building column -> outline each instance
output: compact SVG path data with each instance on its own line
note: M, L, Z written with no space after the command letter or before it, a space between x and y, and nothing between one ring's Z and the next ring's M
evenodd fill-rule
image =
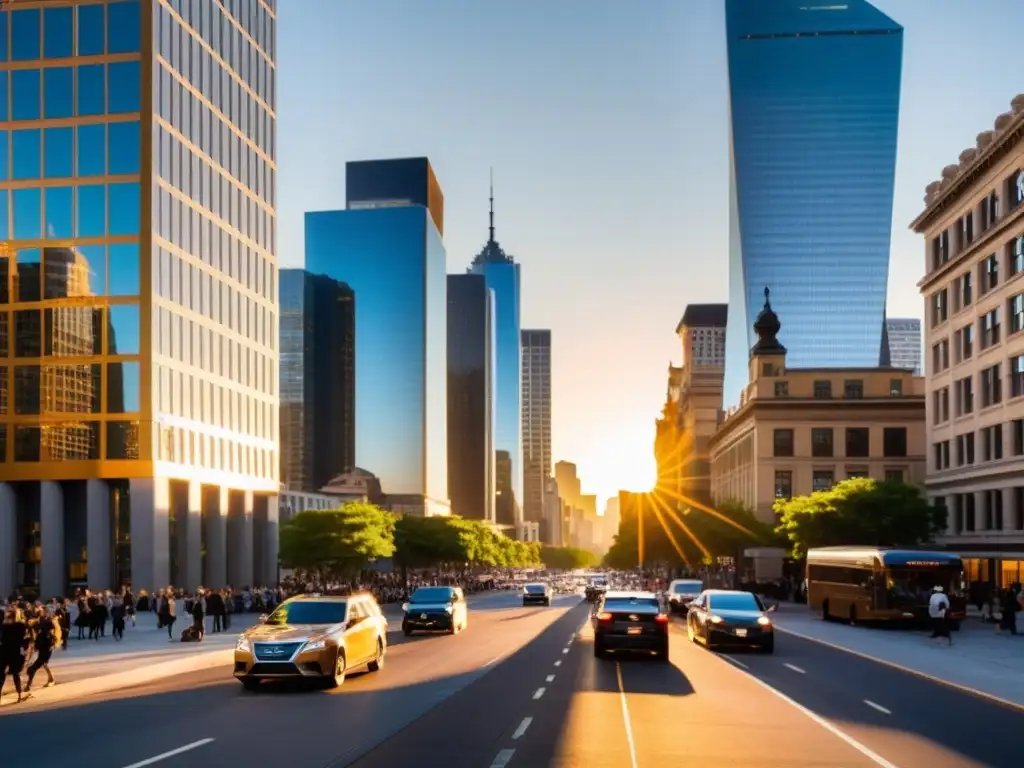
M170 570L169 544L170 484L166 478L148 478L129 480L130 511L132 587L136 594L142 589L148 589L151 594L169 586Z
M0 483L0 601L7 599L15 591L16 585L18 553L17 533L18 529L18 515L17 496L13 486L8 483Z
M254 570L253 565L253 491L233 491L229 493L228 530L228 542L227 553L229 582L236 588L253 585Z
M44 601L56 596L64 596L67 590L67 562L65 554L64 505L62 488L58 482L44 481L40 483L40 529L41 541L40 596Z
M257 584L272 587L278 585L278 546L279 524L279 496L261 494L254 497L254 533L253 537L254 563L254 577Z
M217 486L207 486L202 489L202 519L205 532L205 557L203 563L203 586L213 589L220 589L228 585L227 556L227 539L228 489Z
M113 538L110 491L106 482L98 479L88 479L85 484L87 577L88 588L94 592L109 589L117 589L123 586L113 583Z
M176 498L175 517L177 529L178 585L189 591L193 591L203 584L202 541L202 485L195 481L187 483L187 492Z

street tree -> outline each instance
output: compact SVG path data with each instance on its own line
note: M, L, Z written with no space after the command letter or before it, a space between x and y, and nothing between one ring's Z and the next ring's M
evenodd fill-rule
M568 547L541 546L541 559L545 567L549 569L571 570L595 567L600 562L600 558L590 551L578 548Z
M334 510L311 510L297 514L281 527L279 553L282 564L313 575L320 580L351 577L373 560L390 556L395 552L394 537L395 520L393 515L377 506L366 502L349 502Z

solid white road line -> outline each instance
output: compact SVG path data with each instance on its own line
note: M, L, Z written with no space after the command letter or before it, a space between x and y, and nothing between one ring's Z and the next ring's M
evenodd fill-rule
M143 768L177 755L187 752L214 741L214 738L205 738L144 760L125 766L125 768Z
M784 666L793 671L802 674L806 674L805 670L797 666L788 663L784 663Z
M617 680L620 696L621 705L631 762L631 768L637 768L637 760L628 707L623 681L620 664L616 661L616 666Z
M533 700L538 700L544 695L545 691L545 687L539 687L535 692L533 696Z
M557 667L561 666L562 662L561 660L557 660L554 662L554 666Z
M553 675L548 675L546 678L546 682L549 683L553 682L555 678L555 675L551 674Z
M504 749L499 752L492 763L490 768L506 768L515 753L515 749Z
M740 667L746 670L749 670L749 666L738 660L730 657L730 661Z
M884 714L888 715L892 715L892 711L872 701L865 699L864 702L866 704L870 707Z
M501 656L497 656L488 661L484 664L483 663L482 667L487 667L495 663L501 659L502 658Z
M827 720L783 693L751 673L740 671L751 680L789 704L819 725L843 741L873 762L881 768L899 768L894 764L888 761L857 740L842 731ZM718 657L732 664L734 662L730 657L722 655Z
M512 740L517 740L523 736L532 722L532 717L524 717L524 718L515 731L512 736Z

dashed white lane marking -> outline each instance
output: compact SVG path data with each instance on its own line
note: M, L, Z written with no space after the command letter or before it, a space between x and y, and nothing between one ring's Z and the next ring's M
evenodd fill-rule
M625 729L631 762L631 768L637 768L637 760L628 707L623 681L620 664L616 661L616 671L622 711Z
M504 749L499 752L492 763L490 768L506 768L515 753L515 749Z
M791 670L800 674L806 674L805 670L797 666L788 663L784 663L784 666Z
M501 659L503 657L499 656L496 656L481 666L483 667L487 667L495 663Z
M824 718L792 699L751 673L740 671L751 680L789 704L819 725L843 741L869 759L881 768L897 768L897 766L879 755L860 742L848 735ZM722 655L718 657L735 666L734 660L727 656Z
M142 768L175 756L192 750L205 745L214 741L214 738L205 738L200 740L190 743L176 749L168 751L147 759L125 766L125 768Z
M554 666L557 667L561 666L562 662L561 660L557 660L554 662Z
M870 707L884 714L888 715L892 715L892 711L872 701L865 699L864 703Z
M535 692L533 696L533 700L538 700L544 695L546 688L544 687L539 687Z
M525 717L523 719L512 736L512 740L517 740L523 736L532 722L532 717Z
M562 654L568 654L570 650L568 647L562 649Z
M551 674L546 677L546 682L549 683L553 682L555 678L555 674Z

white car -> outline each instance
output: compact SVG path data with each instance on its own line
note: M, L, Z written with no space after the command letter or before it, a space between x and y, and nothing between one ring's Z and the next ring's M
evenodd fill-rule
M669 610L674 613L688 613L688 604L699 596L704 590L702 581L694 579L676 579L671 582L667 591Z

